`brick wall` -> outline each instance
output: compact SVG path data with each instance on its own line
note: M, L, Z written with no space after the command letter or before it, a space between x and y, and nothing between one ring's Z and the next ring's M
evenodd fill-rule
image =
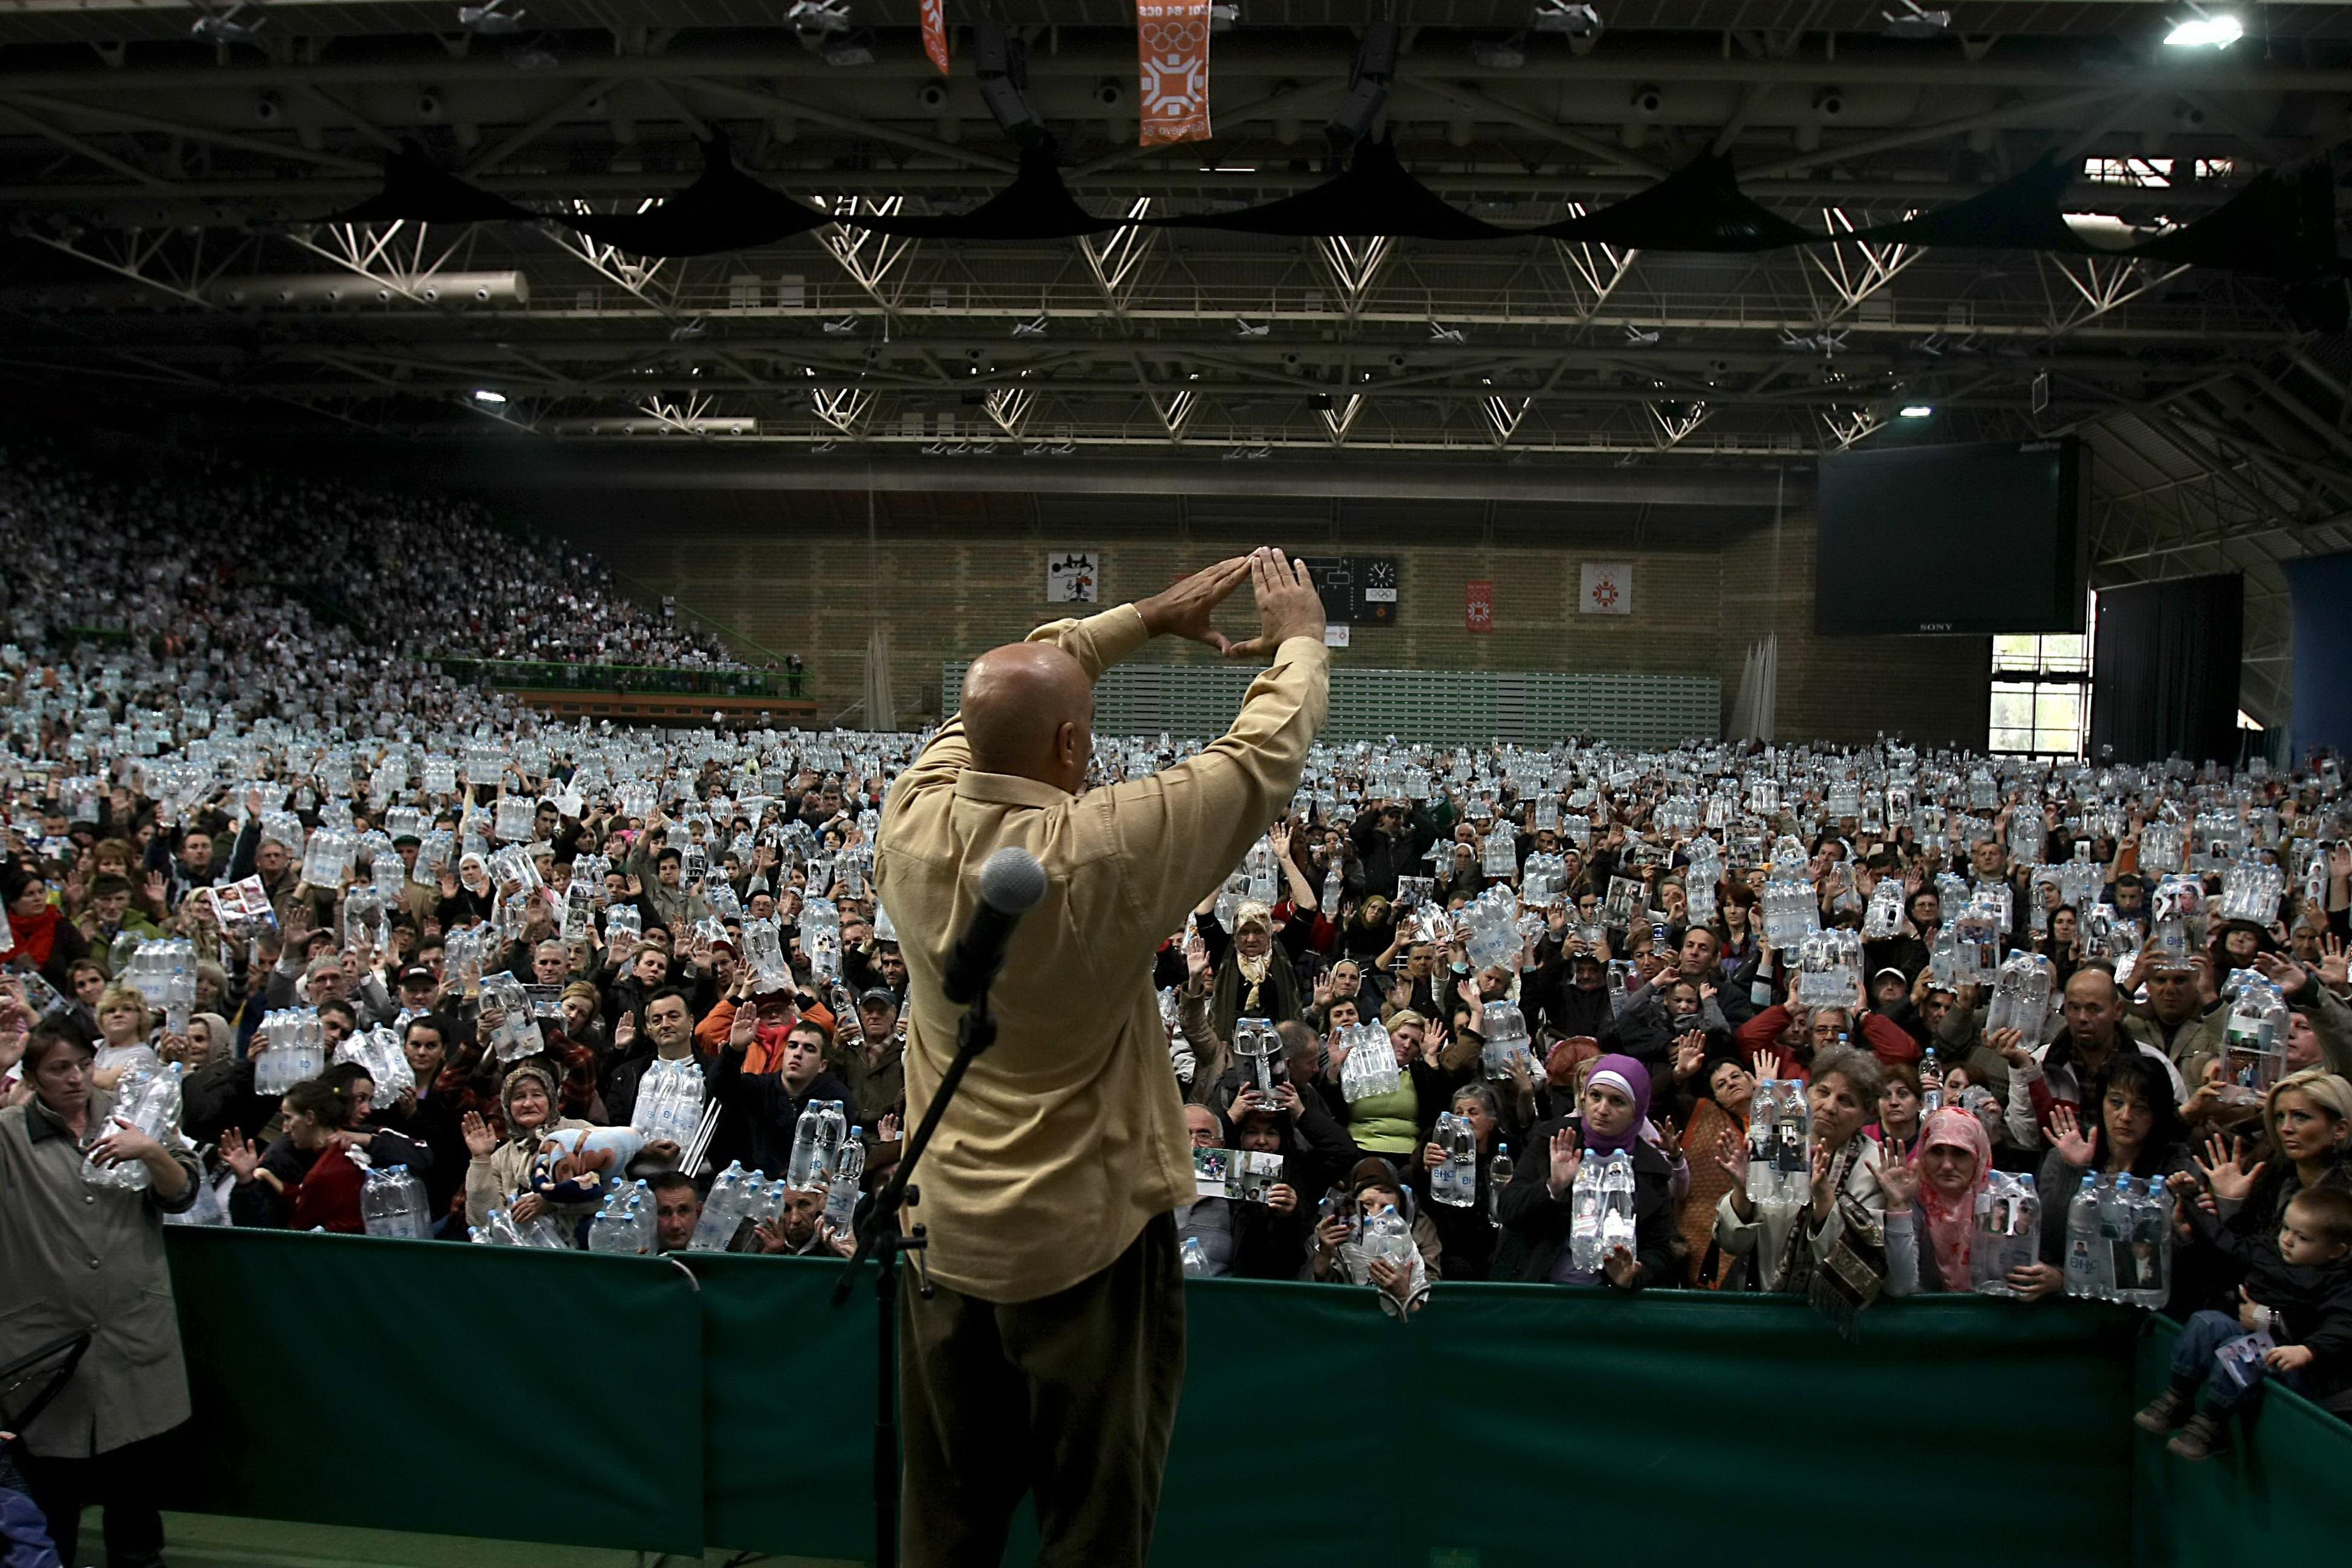
M873 604L890 627L895 694L902 720L936 711L940 664L1017 638L1044 619L1045 557L1055 549L1092 546L1103 553L1103 604L1144 596L1199 565L1273 538L1306 553L1381 552L1399 560L1401 611L1394 627L1357 627L1341 660L1366 667L1717 674L1729 707L1748 646L1769 630L1780 634L1780 736L1864 741L1883 728L1929 740L1983 742L1990 644L1984 638L1814 638L1812 627L1812 530L1808 522L1748 531L1722 539L1695 528L1634 529L1497 515L1491 507L1371 506L1270 499L1254 507L1161 496L1062 498L996 494L878 494L871 549L864 494L716 490L684 494L592 491L517 498L507 509L585 544L639 584L772 650L802 654L826 716L856 700ZM1622 617L1575 612L1584 560L1631 561L1633 612ZM1464 629L1465 584L1479 580L1494 584L1494 631L1480 636ZM1150 651L1155 663L1213 659L1206 649L1164 643Z

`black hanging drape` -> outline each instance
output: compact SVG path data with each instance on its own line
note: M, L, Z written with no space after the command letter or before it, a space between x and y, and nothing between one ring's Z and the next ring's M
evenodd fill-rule
M2193 762L2235 762L2242 647L2243 582L2242 574L2228 573L2100 590L2094 639L2094 684L2089 756L2121 763L2159 762L2177 754Z

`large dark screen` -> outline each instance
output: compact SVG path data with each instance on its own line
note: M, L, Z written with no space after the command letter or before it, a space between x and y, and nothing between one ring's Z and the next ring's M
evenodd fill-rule
M1822 635L2062 633L2084 630L2083 476L2076 442L2071 438L1908 448L1825 456L1820 462L1815 628Z

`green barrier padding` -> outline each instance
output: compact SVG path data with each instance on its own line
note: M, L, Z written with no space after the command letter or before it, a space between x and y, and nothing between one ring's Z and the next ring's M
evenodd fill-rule
M2352 1426L2289 1390L2272 1384L2252 1417L2232 1423L2232 1449L2204 1461L2188 1462L2166 1453L2163 1439L2134 1431L2136 1568L2207 1568L2213 1564L2299 1564L2345 1561L2347 1552L2341 1504L2347 1478L2352 1478ZM2169 1321L2156 1321L2138 1348L2138 1394L2143 1403L2162 1389L2180 1330Z
M2294 1394L2274 1389L2240 1451L2200 1466L2172 1459L2129 1425L2136 1336L2142 1398L2160 1381L2176 1329L2115 1308L2061 1300L2031 1307L1949 1297L1874 1306L1850 1344L1801 1304L1769 1299L1444 1284L1411 1324L1388 1318L1366 1289L1213 1279L1188 1287L1188 1367L1154 1556L1164 1568L1247 1561L1373 1568L1551 1568L1568 1554L1640 1563L1683 1542L1735 1541L1743 1562L1812 1561L1825 1514L1849 1541L1911 1540L1948 1489L1954 1530L1968 1531L1967 1479L1998 1458L2004 1515L2031 1524L2003 1536L2003 1564L2172 1568L2221 1562L2325 1560L2338 1538L2326 1510L2352 1463L2352 1429ZM852 1560L870 1553L871 1277L835 1311L836 1261L694 1255L689 1278L667 1260L174 1226L168 1242L196 1406L195 1440L166 1505L258 1517L646 1551L727 1549ZM1007 1562L1030 1560L1035 1526L1024 1508Z
M872 1552L872 1426L875 1405L876 1328L872 1268L865 1268L849 1300L835 1310L829 1297L845 1265L827 1259L695 1254L687 1258L702 1286L705 1540L726 1549L823 1558L870 1559Z
M171 1479L164 1506L196 1511L582 1545L699 1553L702 1542L700 1320L693 1284L668 1261L272 1231L172 1226L165 1233L194 1407L186 1465Z
M1852 1345L1797 1302L1664 1291L1638 1297L1518 1286L1444 1286L1411 1325L1388 1318L1365 1289L1213 1279L1188 1287L1188 1379L1169 1466L1153 1560L1169 1568L1249 1561L1370 1568L1555 1568L1565 1548L1644 1562L1672 1540L1735 1540L1751 1562L1806 1561L1819 1552L1821 1507L1833 1505L1854 1540L1907 1539L1941 1452L1958 1464L2002 1455L2005 1496L2036 1528L2004 1543L2005 1563L2126 1568L2131 1548L2130 1353L2133 1314L2066 1301L2029 1308L1957 1298L1874 1307ZM711 1542L763 1551L856 1558L870 1552L865 1436L872 1399L870 1279L837 1315L824 1301L837 1266L724 1258L695 1260L705 1283ZM1916 1483L1888 1484L1878 1457L1895 1432L1914 1447ZM1034 1560L1034 1525L1024 1509L1006 1562ZM823 1411L811 1433L795 1412Z

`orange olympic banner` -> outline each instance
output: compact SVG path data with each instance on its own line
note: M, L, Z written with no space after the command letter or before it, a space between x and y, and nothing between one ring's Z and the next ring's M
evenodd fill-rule
M919 13L925 52L938 71L943 75L950 74L950 65L948 38L944 19L944 0L920 0Z
M1208 70L1211 23L1209 0L1138 0L1139 145L1146 147L1206 140L1212 135L1209 99Z

